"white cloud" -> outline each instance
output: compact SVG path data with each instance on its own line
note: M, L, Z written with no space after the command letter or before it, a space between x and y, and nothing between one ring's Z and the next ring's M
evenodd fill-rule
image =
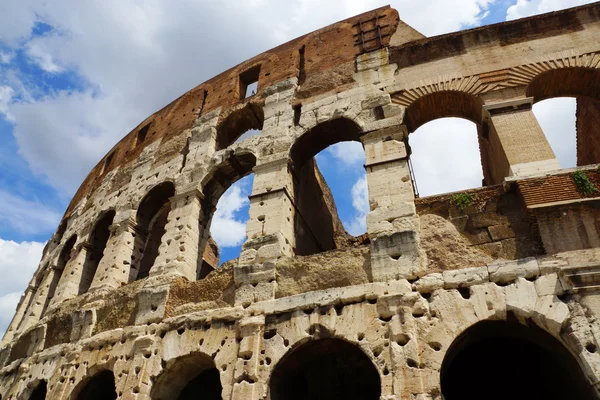
M463 119L453 118L443 118L429 122L410 134L409 141L412 152L411 159L420 197L436 194L451 192L471 188L480 187L483 178L477 133L477 129L474 123Z
M32 242L27 242L17 243L13 241L7 241L0 238L0 275L2 278L0 281L0 338L13 317L18 302L28 283L37 267L42 254L44 243Z
M0 86L0 114L4 114L10 121L13 118L9 114L8 109L8 105L10 104L14 94L13 88L9 86Z
M350 221L345 221L344 225L348 233L352 235L357 236L366 232L366 216L370 210L369 206L367 181L365 175L364 175L356 181L352 187L351 191L352 203L355 211L354 215Z
M364 165L365 161L365 155L363 147L361 143L353 141L348 141L335 144L327 148L326 151L330 153L332 156L341 161L349 166L360 166Z
M31 59L35 63L43 70L50 73L59 73L64 71L64 69L55 63L51 54L42 48L43 44L43 39L34 39L26 44L25 50L27 54Z
M5 64L7 64L11 62L14 57L14 54L12 53L8 53L0 51L0 63Z
M536 103L533 107L533 112L538 120L562 168L570 168L576 166L576 100L573 98L555 98Z
M22 48L46 71L52 73L72 71L78 74L94 89L82 92L58 92L32 100L27 92L35 92L29 76L18 76L9 83L17 93L18 103L10 105L8 111L14 116L15 132L21 153L35 172L47 177L50 183L66 194L72 194L92 167L112 145L150 114L201 82L252 56L293 38L342 19L381 6L378 0L345 0L325 2L314 0L258 0L247 2L228 0L217 2L190 0L179 0L176 7L166 0L153 0L142 4L133 0L109 0L102 2L90 2L6 0L2 7L12 12L0 12L0 41L16 49ZM478 24L490 0L431 0L427 1L397 0L392 2L404 20L426 34L435 34L459 29L463 26ZM49 33L31 38L32 28L36 22L44 22L53 28Z
M56 228L60 219L61 215L52 208L47 206L42 202L36 199L30 200L19 197L0 189L0 225L11 227L14 231L26 234L37 234L52 231Z
M597 0L517 0L516 4L510 6L507 10L507 20L512 20L548 12L554 11L591 3Z
M210 229L212 237L220 247L235 247L241 245L246 238L246 225L248 218L242 219L235 217L235 213L245 207L249 204L248 196L250 191L247 187L247 177L234 184L222 195L217 204L217 208L214 214Z

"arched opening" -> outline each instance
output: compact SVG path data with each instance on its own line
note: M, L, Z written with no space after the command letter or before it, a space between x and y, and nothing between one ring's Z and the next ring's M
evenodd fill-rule
M43 381L39 382L29 398L29 400L44 400L46 399L47 391L47 383L44 379Z
M110 236L110 231L109 229L113 222L115 211L111 210L104 213L101 218L97 221L89 239L90 248L83 268L78 294L86 293L90 287L103 254Z
M158 377L151 391L151 398L154 400L191 400L200 398L204 400L218 400L222 399L222 386L220 380L220 374L212 359L202 354L196 353L181 357L173 361L168 362L166 368Z
M115 380L113 372L109 370L104 370L93 376L85 385L78 394L77 399L84 400L115 400L117 396L115 384Z
M456 91L443 91L429 94L418 99L408 106L405 119L409 137L409 150L411 170L416 196L425 196L456 191L498 183L503 179L493 169L494 152L484 132L482 120L483 101L474 95Z
M135 248L137 251L139 262L132 258L132 267L138 269L136 279L140 279L148 277L150 271L158 255L161 239L164 233L168 215L171 209L170 199L175 193L175 188L172 182L165 182L153 188L145 197L141 202L136 215L136 231Z
M294 205L295 209L294 230L296 237L295 254L300 255L309 255L345 247L354 238L345 229L349 228L357 235L366 232L365 218L368 211L368 199L366 181L364 170L364 150L359 140L362 132L359 126L347 119L339 118L318 125L301 136L292 147L290 152L294 185ZM342 194L334 199L334 193ZM325 175L331 178L326 180Z
M529 400L533 399L556 400L571 399L575 400L594 399L598 398L590 383L575 359L563 344L546 332L536 326L528 327L517 322L497 321L482 321L468 329L455 340L448 350L441 367L441 390L446 400L493 399Z
M77 240L77 235L72 235L67 241L63 247L59 255L57 262L56 271L48 270L48 273L53 275L48 288L48 293L46 297L45 302L43 306L40 314L40 318L43 316L50 303L56 292L57 287L64 272L65 267L71 258L74 246Z
M571 67L547 71L540 74L533 79L527 88L527 96L533 98L535 104L533 110L551 146L563 168L600 163L600 139L597 134L597 127L600 122L600 70L593 68Z
M369 358L356 346L340 339L326 338L307 342L292 350L282 358L274 368L270 379L269 388L270 400L318 400L333 399L356 400L378 400L381 395L381 385L379 373Z
M217 133L216 150L225 149L238 140L244 134L249 131L261 131L263 127L264 117L263 109L260 105L252 103L248 103L242 108L234 111L226 117L219 125L217 129Z
M424 124L409 136L409 144L412 152L411 159L413 179L418 196L423 197L443 193L454 192L479 187L483 185L483 176L478 129L477 124L462 118L450 118L437 119Z
M239 257L241 246L246 238L246 224L248 220L249 198L253 180L252 170L256 164L256 158L252 153L230 154L225 160L212 171L207 181L203 185L204 200L203 205L203 236L200 249L204 249L199 276L201 278L224 262Z

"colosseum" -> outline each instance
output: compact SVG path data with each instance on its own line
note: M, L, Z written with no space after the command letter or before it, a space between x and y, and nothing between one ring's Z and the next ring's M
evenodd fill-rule
M600 399L600 135L600 2L553 13L427 38L403 22L394 8L383 7L320 29L252 58L195 87L148 118L126 136L92 169L72 200L18 306L0 346L0 396L1 400L78 399L168 400L173 399L290 400L320 399L379 400L534 399ZM418 127L441 117L460 117L476 123L483 175L482 187L453 193L418 198L413 185L408 138ZM364 147L369 206L366 234L355 238L344 231L330 193L313 157L328 146L344 141L357 141ZM219 266L219 251L209 232L218 199L232 184L250 173L254 174L245 242L238 258ZM577 98L577 168L562 169L531 109L536 102L555 97ZM261 130L260 135L238 140L248 129Z

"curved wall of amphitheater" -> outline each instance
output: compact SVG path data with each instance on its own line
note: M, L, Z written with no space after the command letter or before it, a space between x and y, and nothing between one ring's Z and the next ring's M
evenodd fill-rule
M501 398L598 399L600 372L600 285L600 196L577 185L574 174L598 186L600 154L600 3L427 39L400 20L397 12L387 6L340 22L277 47L202 83L147 119L125 137L94 168L79 189L50 241L0 345L0 399L333 399L440 399ZM459 193L417 198L411 178L408 136L424 123L447 116L466 118L477 125L484 179L482 187ZM347 139L361 142L365 151L370 210L365 236L351 237L342 228L329 191L312 158L325 147ZM246 241L238 259L218 267L218 250L208 231L218 199L231 184L254 172ZM577 168L562 170L531 110L536 101L563 96L577 97ZM258 136L237 140L248 129L262 130ZM246 96L246 87L258 81L255 95Z

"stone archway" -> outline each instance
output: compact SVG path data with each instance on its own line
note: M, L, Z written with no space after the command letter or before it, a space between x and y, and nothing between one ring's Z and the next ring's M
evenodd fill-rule
M212 400L218 400L222 399L222 387L219 370L216 367L212 359L200 353L196 353L180 357L170 362L165 371L160 374L153 387L151 393L152 400L191 400L195 399Z
M496 399L527 400L536 399L553 400L570 399L577 400L598 399L597 395L576 360L562 343L545 331L535 326L528 327L517 322L501 321L483 321L474 325L461 334L452 344L447 352L441 367L441 389L445 400Z
M29 398L29 400L45 400L47 395L47 382L44 380L38 383L38 384L31 394Z
M92 377L85 385L78 394L77 399L86 400L113 400L117 398L117 395L115 385L115 380L113 372L109 370L103 370Z
M327 338L308 342L299 346L283 357L275 367L270 380L269 395L269 400L323 400L327 399L362 400L379 400L381 393L381 384L379 374L372 362L357 346L340 339Z

